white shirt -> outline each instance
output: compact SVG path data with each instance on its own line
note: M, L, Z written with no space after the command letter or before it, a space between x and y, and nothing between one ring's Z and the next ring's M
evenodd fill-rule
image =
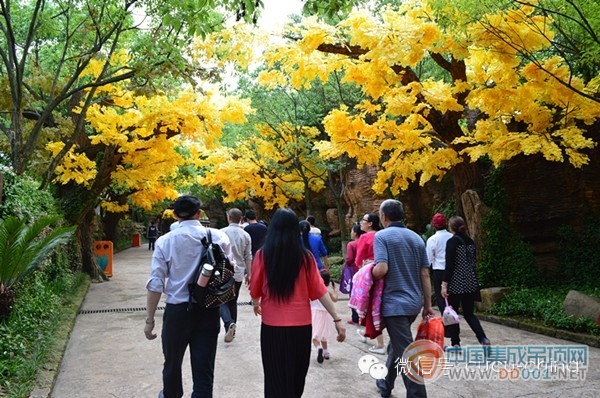
M231 246L232 256L234 260L234 280L240 282L244 280L244 275L246 267L252 263L251 240L250 236L243 228L240 224L231 223L227 227L220 229L229 237Z
M318 227L312 226L311 227L309 233L317 235L321 235L321 231Z
M434 235L428 238L426 245L426 250L429 262L432 266L432 270L445 270L445 261L446 243L453 235L445 229L443 230L437 230Z
M166 303L171 304L187 303L189 299L188 285L192 279L204 250L201 239L207 235L207 228L201 225L198 220L184 220L179 223L179 227L157 239L152 258L151 274L146 286L147 290L166 295ZM228 258L232 258L230 242L226 234L217 229L210 228L213 243L219 244Z

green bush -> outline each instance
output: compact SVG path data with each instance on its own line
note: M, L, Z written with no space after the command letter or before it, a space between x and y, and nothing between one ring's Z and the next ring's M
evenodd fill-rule
M335 281L339 281L341 278L341 274L344 263L344 261L342 257L336 256L330 256L329 259L329 267L331 278L331 279Z
M70 272L68 262L54 262L58 257L50 257L37 270L15 286L16 300L10 318L4 322L0 323L0 395L4 395L17 398L29 396L38 369L43 365L48 343L53 337L55 331L60 325L59 319L66 309L66 305L76 290L86 283L87 276Z
M341 237L338 236L334 237L330 237L324 241L325 245L330 256L334 253L341 253L342 251L341 247L342 245L342 241Z
M484 198L485 202L490 208L490 212L482 221L482 226L487 235L481 251L480 260L478 264L478 278L482 287L493 287L498 286L519 287L524 286L531 287L541 283L540 275L530 248L511 228L504 214L506 206L508 200L504 190L501 186L501 178L502 169L497 169L489 178Z
M4 175L3 197L0 203L0 217L5 218L10 216L14 216L29 222L40 216L47 215L51 216L60 214L59 208L56 201L50 192L46 190L39 190L39 182L29 177L21 175L17 177L7 166L0 165L0 173Z
M571 226L565 226L559 229L558 260L559 265L557 274L557 278L563 285L567 285L577 289L586 288L594 288L600 285L600 257L598 256L597 249L600 245L600 218L596 215L589 215L586 222L579 233L576 233Z
M596 335L600 335L600 327L596 324L594 320L587 318L574 319L573 317L566 315L562 309L562 304L567 294L569 289L562 287L539 287L535 288L524 288L511 292L499 303L495 305L490 309L490 313L501 316L522 316L541 323L546 326L561 329L582 333L586 333Z

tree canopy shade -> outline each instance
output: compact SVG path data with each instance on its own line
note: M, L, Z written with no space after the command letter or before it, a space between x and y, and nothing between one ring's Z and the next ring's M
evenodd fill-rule
M407 188L410 181L425 182L443 177L449 170L463 169L454 179L457 193L473 187L478 174L469 165L481 158L487 158L497 165L520 154L539 154L549 161L569 162L577 168L589 162L586 151L597 144L586 136L586 130L600 115L600 103L584 94L589 88L581 78L577 77L564 59L550 51L549 37L553 37L548 18L538 13L535 7L517 4L496 12L486 13L484 18L538 58L534 63L477 20L465 25L439 24L437 11L426 1L404 1L398 9L384 8L377 17L364 10L356 10L334 27L320 22L315 18L305 20L299 29L301 40L270 46L264 56L266 69L258 79L275 86L288 80L297 89L313 84L317 77L324 82L333 71L343 71L344 82L357 84L368 98L354 107L340 106L325 117L324 124L329 139L315 144L323 156L335 158L344 154L356 159L359 166L376 165L380 169L374 187L374 191L395 193ZM418 75L419 66L424 62L438 71Z
M94 275L90 232L93 210L103 198L107 209L123 210L127 196L134 195L135 202L145 207L175 192L158 182L170 177L183 159L173 151L182 141L170 140L180 133L185 141L207 132L209 137L202 145L209 144L223 120L234 116L239 107L227 108L227 101L213 101L216 96L198 89L199 95L183 89L197 87L198 82L213 77L207 69L190 63L185 51L194 36L206 34L222 27L227 14L235 14L238 19L253 20L260 7L260 1L224 0L220 1L188 0L169 2L153 0L72 0L64 1L41 0L0 1L0 127L6 139L0 140L0 151L10 155L10 164L17 175L29 171L43 176L45 183L55 181L66 200L66 217L78 227L76 233L82 248L84 270ZM224 107L223 117L213 115Z
M0 127L7 139L2 149L10 155L13 168L19 174L25 171L30 161L34 160L49 135L61 134L65 149L57 153L55 159L42 167L50 177L59 161L86 131L83 118L77 126L68 119L72 102L81 104L83 114L93 101L99 101L103 86L120 81L128 81L131 89L147 95L175 87L180 87L181 79L193 84L206 73L205 69L193 67L185 58L185 49L194 35L204 35L222 27L225 16L214 10L219 8L225 12L243 11L237 17L252 20L262 3L236 0L210 1L185 0L176 2L149 0L71 0L63 2L48 0L0 1L0 57L3 61L0 65ZM93 74L84 74L91 64L102 60L102 69ZM127 58L126 64L116 61L125 54Z

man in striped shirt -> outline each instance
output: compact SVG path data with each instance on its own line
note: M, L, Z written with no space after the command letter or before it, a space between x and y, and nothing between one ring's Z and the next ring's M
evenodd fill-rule
M401 201L389 199L381 203L379 212L381 222L385 228L377 232L373 241L375 266L372 272L375 280L384 279L384 286L381 310L384 322L390 337L387 362L388 374L385 379L375 381L382 397L390 397L398 373L396 365L407 347L413 340L410 327L423 307L422 316L434 315L431 303L431 288L425 244L420 236L407 228L402 221L404 217L404 210ZM408 397L427 397L425 385L414 382L401 371Z

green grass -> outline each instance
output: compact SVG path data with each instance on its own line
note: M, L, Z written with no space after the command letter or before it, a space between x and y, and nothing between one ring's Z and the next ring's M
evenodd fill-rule
M562 308L562 304L567 295L569 288L565 287L547 287L525 288L515 289L505 297L503 301L493 306L489 312L494 315L509 317L524 317L531 321L546 327L599 336L600 334L600 328L593 319L585 318L576 319L565 314ZM600 289L590 289L581 292L596 297L600 296Z

